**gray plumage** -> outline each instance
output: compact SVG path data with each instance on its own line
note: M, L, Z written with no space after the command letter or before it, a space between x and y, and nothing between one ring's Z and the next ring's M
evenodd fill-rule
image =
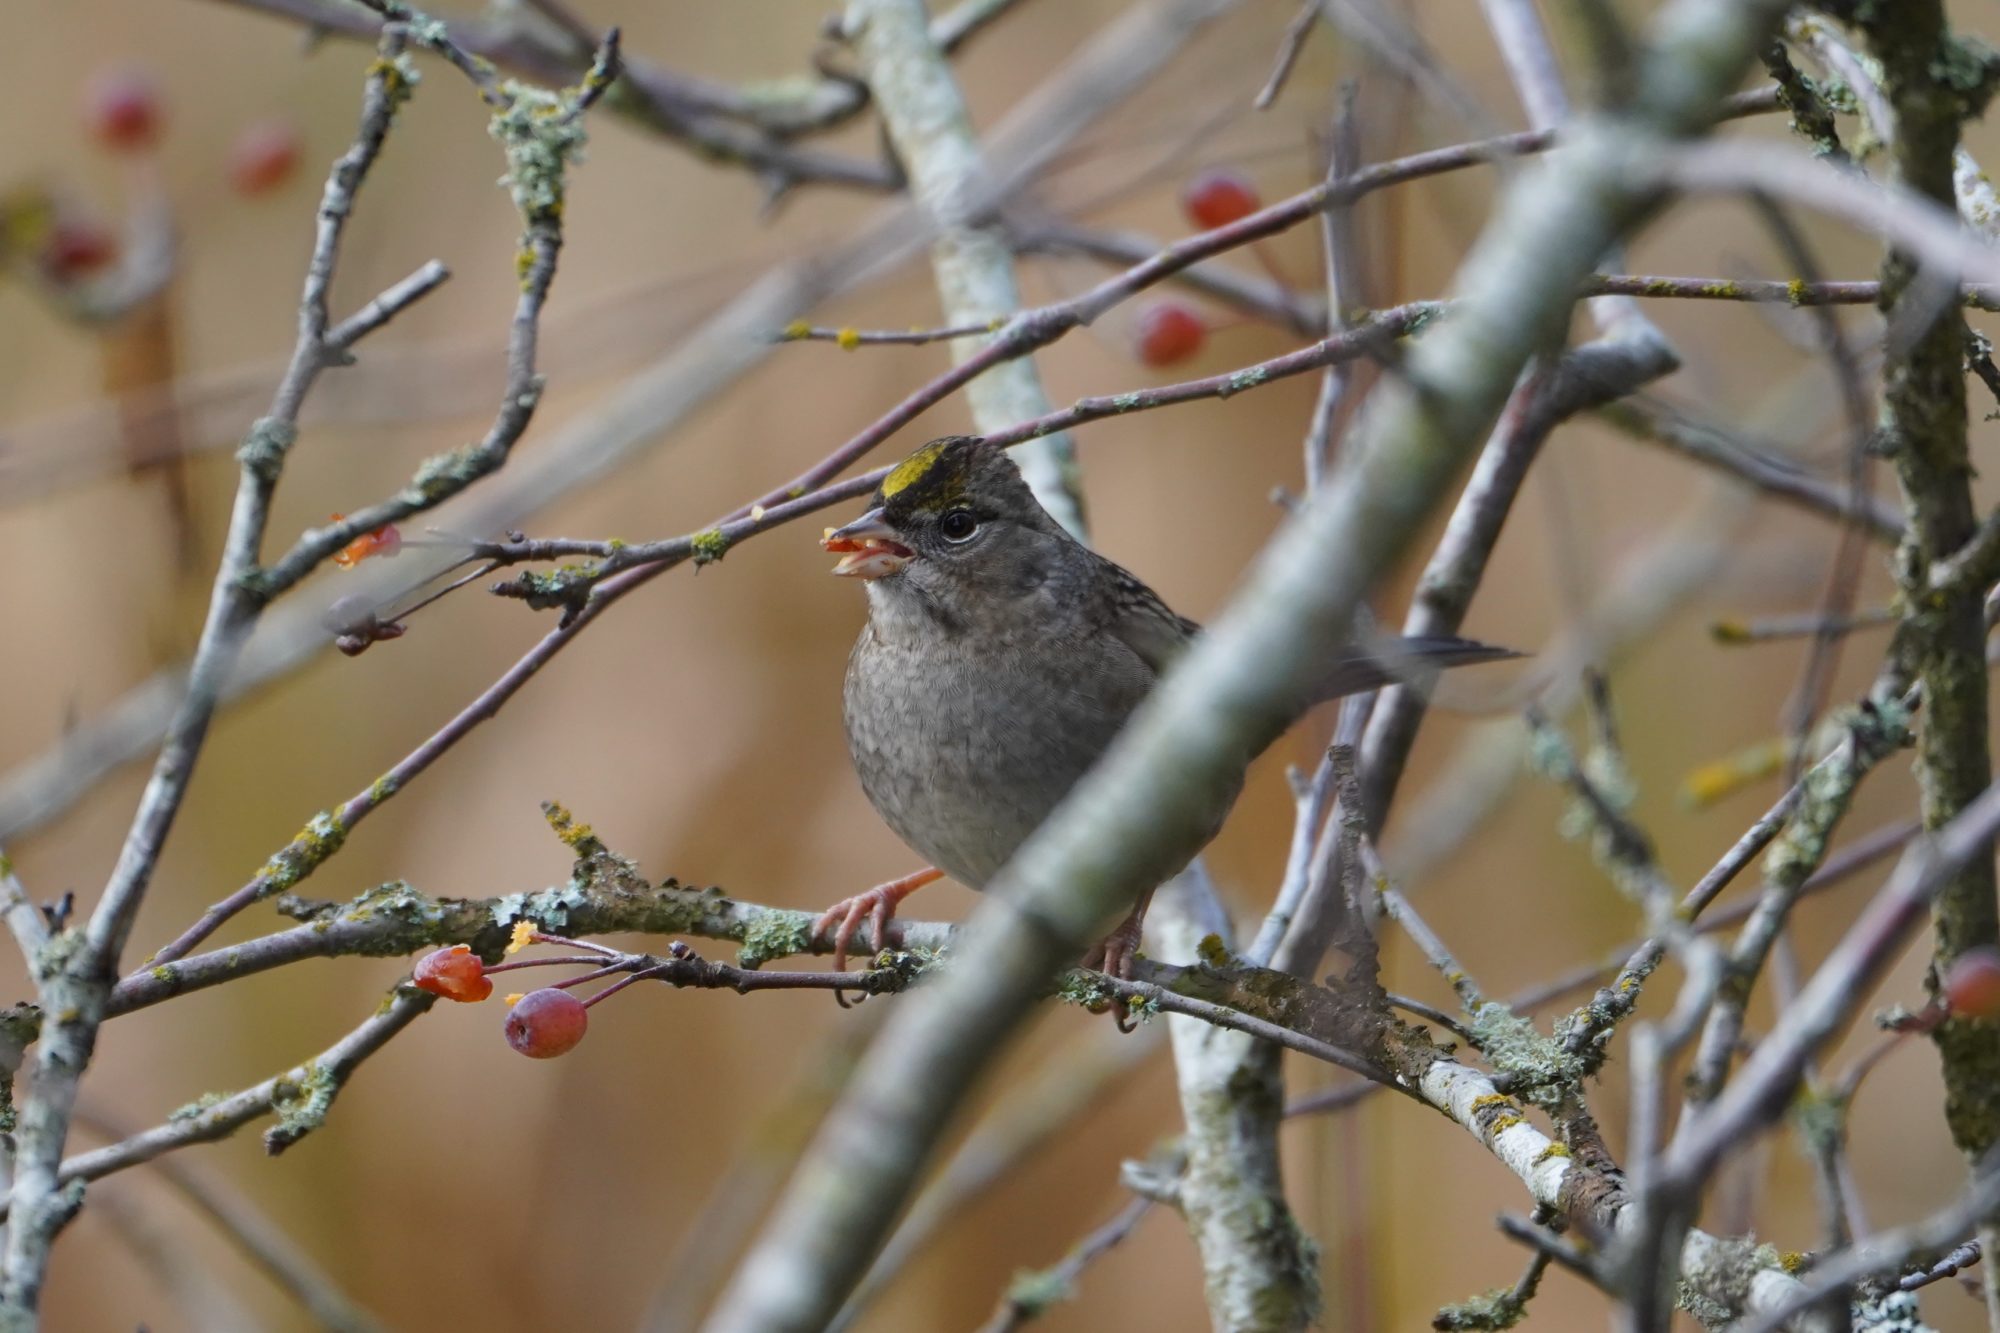
M868 518L908 554L895 572L868 581L869 618L851 653L843 693L850 754L867 796L889 826L918 853L963 885L981 889L1093 764L1200 626L1175 613L1139 579L1072 539L1037 502L1004 451L970 437L934 441L884 481ZM1352 648L1341 654L1299 709L1410 673L1514 655L1464 640L1390 640L1380 655ZM1240 788L1240 780L1197 827L1188 828L1166 858L1183 865L1217 833Z

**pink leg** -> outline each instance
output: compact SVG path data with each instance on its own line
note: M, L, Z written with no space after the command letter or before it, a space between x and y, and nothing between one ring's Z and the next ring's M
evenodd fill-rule
M1095 969L1122 980L1130 980L1132 963L1138 951L1143 923L1153 892L1149 889L1138 901L1125 919L1109 934L1086 954L1082 962L1082 967Z
M906 876L880 884L862 893L835 903L815 920L813 930L815 939L832 931L835 971L846 971L848 948L862 921L867 918L872 924L872 940L877 950L886 946L888 923L902 900L918 889L942 877L942 871L932 867L925 867Z
M1143 921L1154 891L1148 890L1138 901L1128 916L1109 934L1086 954L1081 965L1088 969L1093 968L1120 980L1129 980L1141 940ZM1120 1030L1131 1031L1127 1009L1123 1001L1113 1000L1112 1009Z

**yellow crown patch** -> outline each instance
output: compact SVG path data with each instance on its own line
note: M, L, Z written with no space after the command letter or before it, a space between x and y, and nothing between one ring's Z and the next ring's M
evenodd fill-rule
M945 453L953 442L950 438L931 442L914 453L893 469L881 482L881 495L887 499L906 489L924 477Z

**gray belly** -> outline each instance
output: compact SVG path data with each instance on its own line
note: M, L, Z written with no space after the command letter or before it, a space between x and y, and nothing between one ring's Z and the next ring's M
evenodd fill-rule
M917 666L900 650L865 629L850 659L845 689L845 719L851 755L866 794L886 822L917 853L967 887L982 888L1102 753L1153 684L1152 671L1119 644L1097 654L1064 652L1065 670L1051 669L1048 653L1005 649L985 654L953 652ZM1213 835L1210 828L1188 855Z

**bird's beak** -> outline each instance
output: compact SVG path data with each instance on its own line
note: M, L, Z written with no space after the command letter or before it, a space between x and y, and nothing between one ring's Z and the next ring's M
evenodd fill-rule
M872 580L899 572L914 556L911 550L894 539L894 531L885 520L882 509L878 506L844 527L826 529L821 544L826 550L843 555L832 571L835 575Z

